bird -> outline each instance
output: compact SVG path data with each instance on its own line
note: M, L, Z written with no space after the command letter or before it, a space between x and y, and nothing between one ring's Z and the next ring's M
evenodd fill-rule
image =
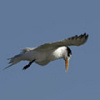
M34 48L28 48L30 47L22 49L20 53L19 54L14 56L14 57L9 58L8 60L10 60L9 63L9 65L3 69L6 69L12 66L12 65L16 64L21 61L28 61L29 63L23 67L23 70L25 70L31 66L31 64L35 62L35 63L40 65L42 66L46 65L52 61L59 59L64 59L65 63L65 70L67 73L69 66L69 59L71 58L72 54L72 52L70 48L68 47L71 46L79 46L85 44L88 39L89 35L85 33L84 34L78 35L73 36L62 40L56 42L46 43Z

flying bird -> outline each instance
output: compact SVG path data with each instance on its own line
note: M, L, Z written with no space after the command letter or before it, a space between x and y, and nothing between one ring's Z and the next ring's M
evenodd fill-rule
M83 34L82 34L78 36L77 35L63 40L55 42L47 43L46 43L35 48L26 48L21 51L20 54L16 55L13 57L8 60L10 60L9 63L9 67L8 65L5 69L10 67L15 64L21 61L29 61L29 62L25 67L24 65L23 70L25 70L30 67L30 65L34 62L38 64L43 66L48 64L49 62L59 59L63 58L65 61L65 71L67 71L69 66L69 60L72 54L72 52L70 48L68 47L71 46L78 46L82 45L87 41L88 37L89 36L85 33Z

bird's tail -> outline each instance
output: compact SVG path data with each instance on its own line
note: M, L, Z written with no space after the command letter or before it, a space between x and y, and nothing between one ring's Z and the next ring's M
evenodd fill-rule
M23 59L20 58L22 58L22 54L19 54L13 57L8 59L9 61L10 59L9 64L9 65L3 69L6 69L19 62Z

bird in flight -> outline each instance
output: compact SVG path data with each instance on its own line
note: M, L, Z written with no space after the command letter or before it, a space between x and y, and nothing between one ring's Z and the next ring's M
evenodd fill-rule
M21 61L29 61L29 62L25 67L24 65L23 70L25 70L30 67L30 65L34 62L38 64L43 66L48 64L49 62L59 59L63 58L65 61L65 71L67 71L69 66L69 60L72 54L71 49L70 50L69 46L78 46L82 45L87 41L88 37L89 36L85 33L83 34L82 34L78 36L77 35L63 40L55 42L47 43L46 43L35 48L26 48L21 51L20 54L16 55L13 57L8 60L10 60L9 64L10 65L5 68L5 69L10 67L15 64Z

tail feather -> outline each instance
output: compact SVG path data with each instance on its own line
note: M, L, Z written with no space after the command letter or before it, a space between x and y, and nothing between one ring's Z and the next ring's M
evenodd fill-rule
M6 69L19 62L22 60L27 60L24 55L26 52L36 49L34 48L26 48L22 50L20 54L14 56L14 57L7 59L10 60L9 63L9 65L3 69Z
M15 64L12 64L8 65L8 66L4 68L4 70L14 65Z
M23 59L20 58L22 58L22 54L19 54L13 57L8 59L9 61L10 59L9 64L9 65L3 69L6 69L19 62Z

